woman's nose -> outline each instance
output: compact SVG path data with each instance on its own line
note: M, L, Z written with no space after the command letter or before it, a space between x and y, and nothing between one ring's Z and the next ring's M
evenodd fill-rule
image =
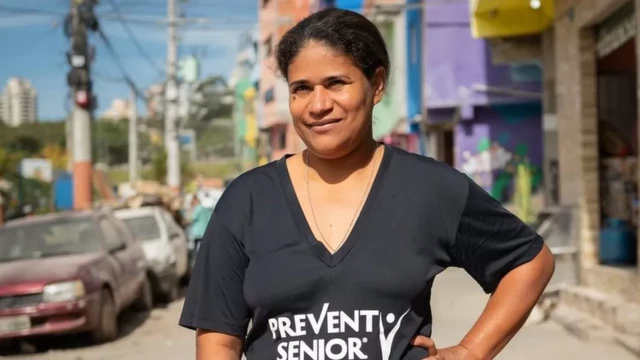
M332 111L333 102L326 90L322 87L316 87L313 92L311 97L310 102L309 110L312 116L321 117Z

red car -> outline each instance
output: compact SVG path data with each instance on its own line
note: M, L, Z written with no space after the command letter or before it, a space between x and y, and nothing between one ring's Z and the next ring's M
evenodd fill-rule
M97 343L115 340L118 334L117 316L122 309L134 304L141 310L148 311L153 305L151 287L146 275L147 264L143 250L122 222L114 217L109 210L95 210L85 212L63 213L25 218L10 222L0 229L0 340L13 339L34 336L89 332Z

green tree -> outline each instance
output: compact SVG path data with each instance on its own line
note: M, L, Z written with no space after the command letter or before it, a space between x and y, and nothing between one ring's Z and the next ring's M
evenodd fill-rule
M17 151L24 152L29 155L36 154L40 152L43 146L42 142L38 138L31 135L19 135L11 141L8 146L12 151Z
M16 175L18 169L19 163L23 157L23 154L18 152L13 152L7 149L0 148L0 178L10 179Z
M187 127L198 130L204 128L214 120L218 118L228 118L232 117L233 105L232 97L233 93L222 76L211 76L196 85L192 92L192 102Z
M224 121L219 121L210 124L198 131L197 136L198 137L197 142L198 154L203 157L217 156L218 157L229 157L234 155L234 129L230 120L226 120Z
M55 144L62 147L66 147L66 134L64 122L49 122L45 123L35 123L25 124L15 127L10 127L0 123L0 146L14 152L20 152L27 156L33 156L38 154L42 149L45 144Z
M153 148L153 153L150 166L150 170L145 178L156 181L160 183L166 183L167 171L167 154L165 148L162 146L157 146ZM181 162L181 168L182 182L185 183L193 179L194 175L192 164L189 157L186 153L182 153Z
M128 156L129 148L128 144L129 122L126 118L118 121L97 120L93 127L93 137L94 143L93 150L94 158L96 161L105 163L109 165L119 165L128 163ZM150 146L149 136L144 131L138 131L139 149L140 154L148 154Z

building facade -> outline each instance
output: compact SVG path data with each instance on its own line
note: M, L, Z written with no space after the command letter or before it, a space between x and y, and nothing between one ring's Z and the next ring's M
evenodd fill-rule
M415 153L425 154L425 150L420 128L422 95L422 8L420 2L412 0L364 0L362 6L364 15L374 22L380 31L386 43L390 58L391 66L385 97L374 109L374 138Z
M640 272L638 239L640 218L637 156L640 148L638 130L640 93L637 72L639 63L637 25L640 14L640 0L541 0L530 6L511 0L505 0L500 4L479 0L476 8L471 10L475 36L503 40L515 43L522 42L525 36L539 35L544 67L543 128L545 140L545 161L555 156L556 172L545 184L557 183L556 201L547 201L552 205L560 204L561 211L569 210L573 213L572 239L575 258L578 264L577 285L561 289L560 301L594 316L605 328L614 329L613 334L617 341L639 354L640 346L623 339L637 338L640 309ZM504 19L515 10L519 16L519 23ZM490 17L490 13L504 15Z
M374 126L373 135L375 139L390 142L394 142L393 134L405 135L409 132L406 119L407 100L406 93L407 85L406 68L407 48L406 25L406 16L404 6L404 1L396 0L366 0L364 6L364 12L376 25L384 38L390 58L391 67L385 95L380 103L375 106L373 114L374 120Z
M247 35L247 36L240 46L240 50L236 57L236 64L229 82L230 87L234 89L234 108L233 115L236 132L235 130L236 153L242 158L243 168L248 169L255 167L259 163L258 146L258 126L256 120L256 102L257 90L259 85L255 70L260 66L258 52L259 37L257 30Z
M556 2L555 17L555 53L558 130L559 177L561 203L575 207L579 215L580 229L578 237L580 243L581 281L585 285L620 295L627 299L640 303L640 282L637 256L625 266L608 266L603 262L602 231L612 219L624 220L638 233L637 191L638 172L636 164L638 148L638 93L637 72L638 64L636 27L640 2L613 0L565 0Z
M35 123L38 117L37 110L37 92L29 80L18 78L9 78L0 97L0 119L5 124L12 127L19 126L26 123Z
M262 102L261 117L259 124L261 130L266 133L266 138L269 145L269 159L274 160L281 158L284 154L296 152L304 148L304 145L294 130L288 106L288 88L285 81L277 72L273 56L274 49L282 36L296 23L308 16L317 4L309 0L292 1L278 0L259 0L259 25L260 41L259 45L260 71L259 101Z
M541 63L534 61L505 64L500 62L487 40L472 38L468 3L462 2L445 3L425 1L426 17L424 34L425 62L426 120L429 143L428 154L457 168L467 174L497 199L505 203L520 202L517 197L521 195L528 197L542 188L542 79ZM522 209L524 218L531 215ZM523 189L520 184L530 184Z

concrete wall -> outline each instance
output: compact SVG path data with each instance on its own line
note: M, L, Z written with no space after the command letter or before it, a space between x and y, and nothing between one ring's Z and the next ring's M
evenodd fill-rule
M426 13L425 41L426 61L425 81L428 100L427 108L455 107L463 105L465 112L473 112L473 105L484 105L508 102L522 102L522 98L506 95L496 92L480 90L484 86L540 93L542 88L540 78L526 74L524 66L497 65L492 62L490 47L485 40L472 38L470 29L469 6L466 2L443 3L425 1Z

